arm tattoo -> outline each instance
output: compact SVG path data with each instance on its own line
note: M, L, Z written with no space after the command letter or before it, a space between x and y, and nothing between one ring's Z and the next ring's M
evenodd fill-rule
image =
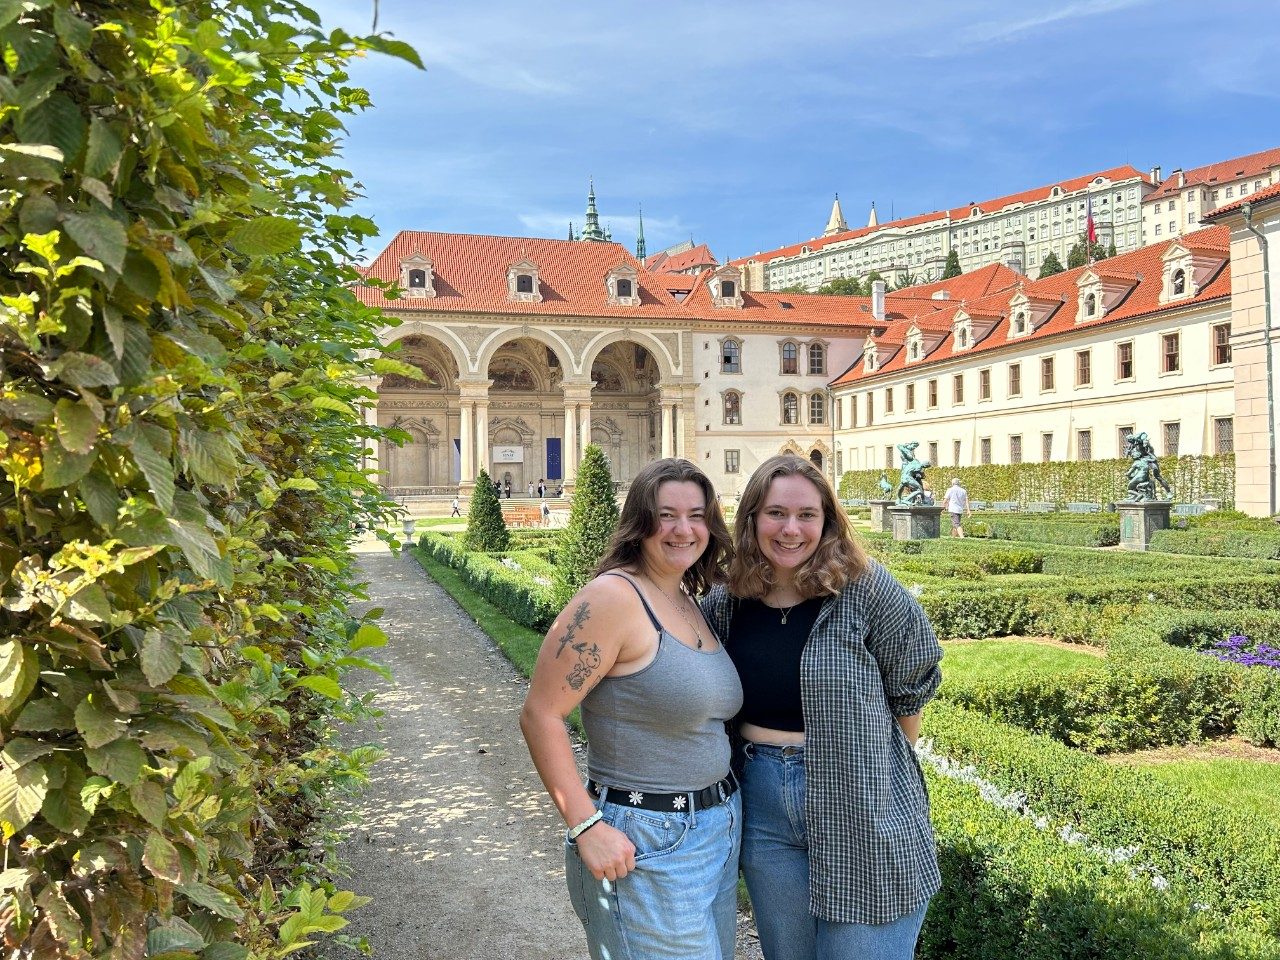
M589 602L583 601L574 612L556 654L557 659L567 645L578 655L578 661L572 668L566 678L571 688L575 690L581 689L594 670L599 666L601 661L598 644L582 641L574 642L575 636L590 617Z

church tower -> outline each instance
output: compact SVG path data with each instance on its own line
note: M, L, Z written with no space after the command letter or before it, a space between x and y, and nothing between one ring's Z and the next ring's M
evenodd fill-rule
M836 193L835 198L829 219L823 233L823 236L830 236L834 234L847 231L848 227L844 217L838 195Z
M873 227L878 226L878 219L874 201L872 201L867 227Z
M639 222L636 243L635 254L637 259L642 263L646 260L646 246L644 234L642 208L639 208Z
M579 236L579 240L594 242L604 242L608 239L605 233L601 228L596 203L593 178L589 182L589 190L586 214L586 222Z

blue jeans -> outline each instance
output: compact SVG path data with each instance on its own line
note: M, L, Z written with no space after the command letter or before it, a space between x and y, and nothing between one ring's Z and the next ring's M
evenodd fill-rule
M573 843L566 843L566 878L573 908L584 926L592 960L733 960L736 925L736 894L742 818L740 792L721 804L690 812L657 812L606 802L600 806L605 822L626 834L636 847L636 869L618 881L596 880L583 864Z
M741 863L753 908L765 960L911 960L928 903L910 914L885 924L836 923L812 917L809 908L809 861L804 809L805 783L802 747L782 747L749 743L744 748L746 758L742 786L745 819Z

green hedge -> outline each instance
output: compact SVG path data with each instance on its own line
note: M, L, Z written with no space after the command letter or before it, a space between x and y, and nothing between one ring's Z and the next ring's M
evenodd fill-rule
M1257 532L1248 529L1230 528L1205 528L1182 530L1168 529L1155 532L1150 539L1150 549L1159 552L1221 557L1237 557L1276 560L1280 560L1280 529L1272 525L1273 532Z
M973 499L991 502L1052 503L1061 506L1073 502L1112 503L1122 500L1127 494L1126 481L1130 460L1102 460L936 468L931 475L935 480L934 485L941 491L951 477L958 477ZM1235 457L1231 454L1215 456L1164 457L1159 460L1162 474L1171 485L1178 502L1218 501L1224 509L1234 506L1235 484ZM871 499L880 497L878 482L880 468L845 472L838 484L841 499Z
M551 585L538 583L530 573L510 569L502 564L500 557L481 553L468 552L458 539L442 534L429 532L422 535L418 544L438 561L458 570L465 582L516 623L539 632L546 632L561 608L554 601Z
M1120 531L1118 520L1099 520L1095 517L1088 521L1038 520L1010 514L984 517L988 537L992 539L1091 547L1113 546L1119 543Z
M1190 893L1195 901L1230 919L1239 926L1280 935L1280 915L1273 907L1280 899L1280 837L1273 825L1261 824L1157 780L1141 770L1112 764L1013 726L940 702L926 713L926 731L937 753L963 764L972 764L983 778L1008 793L1021 792L1031 809L1048 820L1052 829L1067 827L1079 830L1106 848L1139 847L1138 860L1156 868L1165 878Z

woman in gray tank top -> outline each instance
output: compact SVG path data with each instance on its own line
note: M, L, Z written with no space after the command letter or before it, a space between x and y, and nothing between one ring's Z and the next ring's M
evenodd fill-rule
M566 840L566 878L575 912L583 924L593 960L733 960L736 919L736 888L742 815L725 724L739 711L743 694L733 664L692 598L721 580L730 540L711 482L693 463L673 457L650 464L633 480L615 534L594 578L573 597L546 635L521 717L522 729L538 772L569 829ZM579 704L588 740L587 783L582 782L564 721Z

